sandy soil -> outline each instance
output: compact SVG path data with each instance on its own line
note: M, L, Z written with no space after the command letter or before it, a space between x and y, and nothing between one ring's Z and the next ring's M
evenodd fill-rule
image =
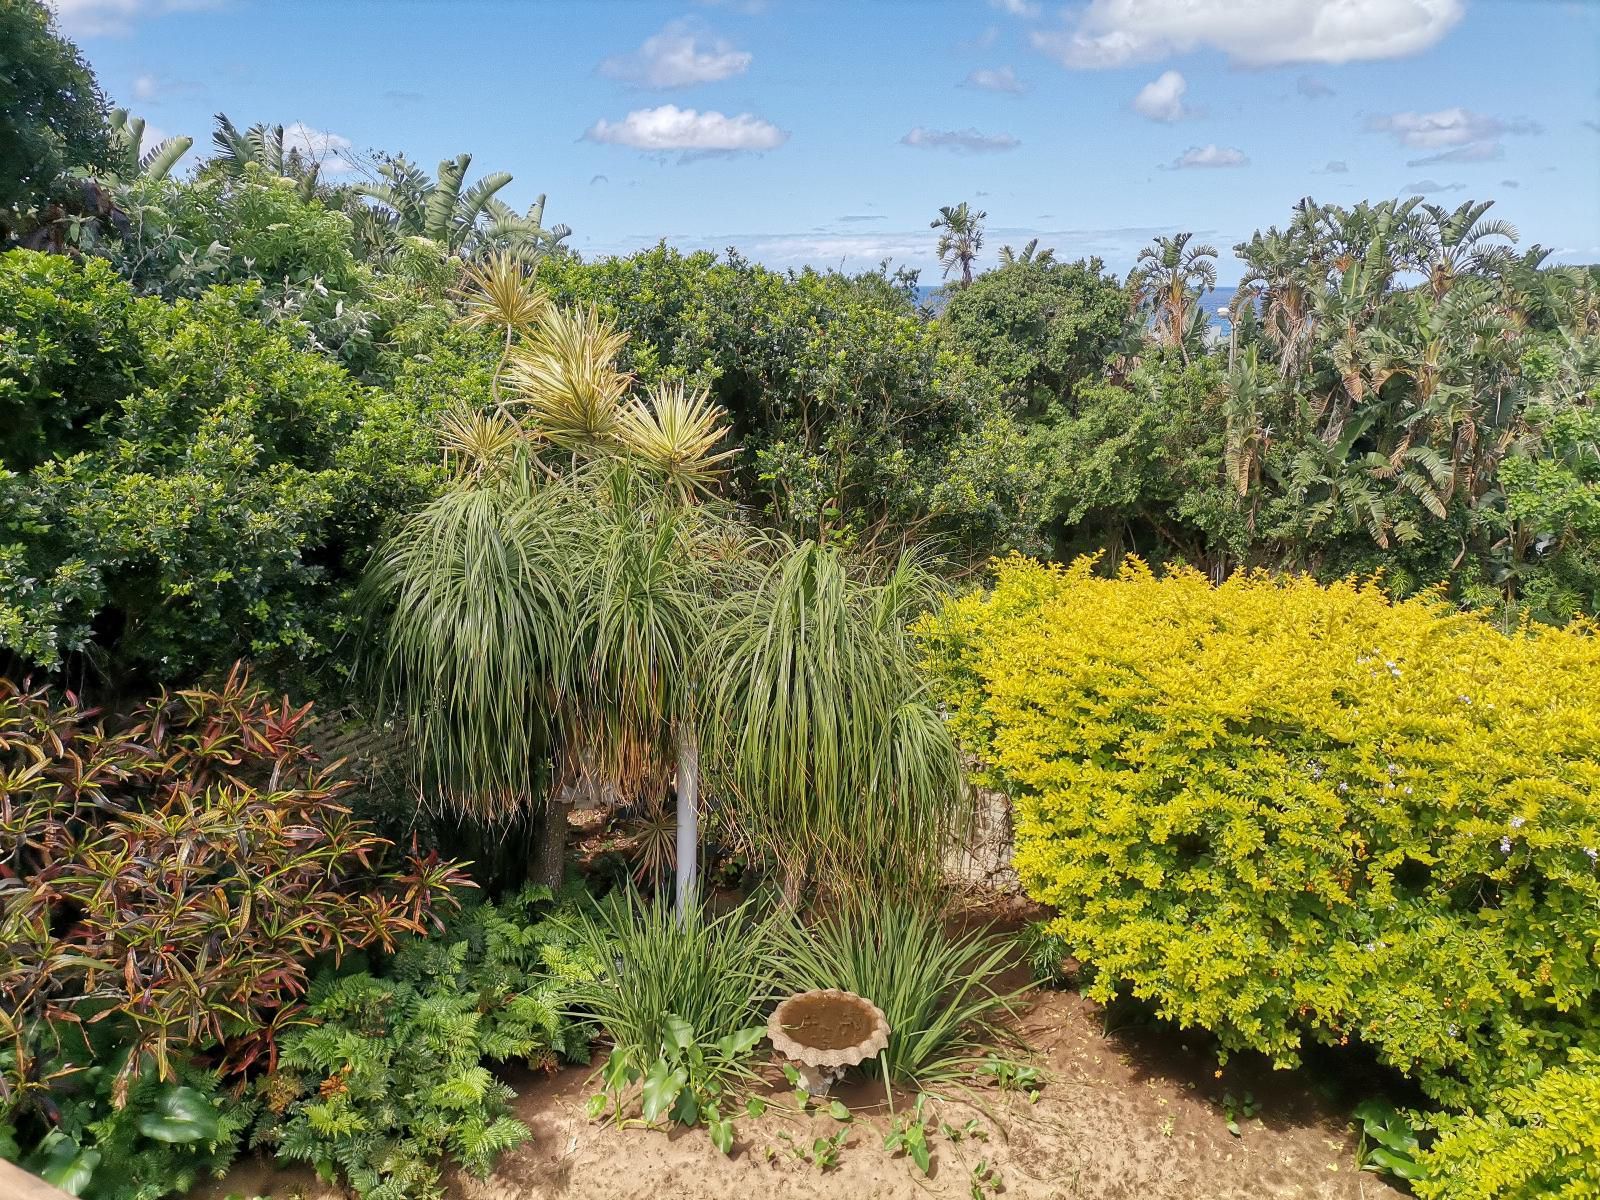
M1037 1102L991 1090L977 1092L978 1105L954 1101L934 1105L941 1119L958 1128L975 1117L988 1141L930 1136L934 1165L927 1179L907 1160L882 1150L887 1118L880 1085L847 1084L839 1095L855 1113L837 1164L824 1172L789 1151L845 1127L824 1113L798 1113L791 1093L773 1090L769 1110L760 1119L741 1118L732 1157L719 1155L702 1131L619 1128L586 1121L582 1106L591 1092L582 1069L510 1078L520 1095L516 1111L535 1134L532 1141L506 1156L489 1180L461 1178L451 1183L452 1200L887 1200L972 1197L973 1168L984 1159L1000 1174L1004 1196L1024 1200L1253 1200L1294 1197L1309 1200L1383 1200L1401 1195L1355 1165L1354 1140L1341 1109L1309 1092L1305 1074L1272 1073L1258 1065L1232 1065L1220 1074L1209 1051L1168 1029L1143 1026L1105 1033L1106 1012L1067 991L1035 993L1021 1029L1049 1080ZM245 1161L207 1199L236 1195L325 1200L333 1194L303 1173L278 1172L259 1162ZM1252 1094L1261 1109L1230 1135L1220 1107L1222 1093Z

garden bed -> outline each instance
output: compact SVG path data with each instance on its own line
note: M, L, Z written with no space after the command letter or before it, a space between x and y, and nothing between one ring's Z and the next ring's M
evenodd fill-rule
M1105 1033L1106 1011L1071 992L1043 990L1031 994L1021 1026L1049 1080L1034 1104L1021 1093L978 1092L982 1105L937 1105L941 1118L958 1129L975 1117L989 1140L956 1143L931 1131L932 1169L926 1180L906 1158L881 1149L889 1119L878 1084L848 1083L838 1095L855 1113L836 1165L824 1171L788 1151L844 1128L823 1110L800 1118L787 1091L774 1090L769 1109L759 1120L741 1119L734 1153L724 1159L698 1130L625 1128L588 1121L583 1108L593 1089L583 1069L569 1068L551 1075L523 1072L509 1080L519 1093L514 1112L533 1130L533 1140L503 1157L488 1180L459 1177L449 1187L453 1200L554 1200L559 1197L779 1200L802 1197L877 1198L970 1196L973 1166L985 1159L998 1171L1008 1197L1026 1200L1139 1198L1185 1200L1276 1197L1369 1200L1401 1194L1358 1166L1346 1106L1319 1097L1309 1075L1234 1064L1218 1075L1210 1048L1169 1028L1149 1025ZM203 1200L235 1196L332 1200L338 1193L319 1184L310 1171L281 1171L260 1160L245 1159L223 1181L199 1193ZM1260 1104L1253 1118L1235 1113L1240 1136L1230 1134L1222 1107L1224 1093Z

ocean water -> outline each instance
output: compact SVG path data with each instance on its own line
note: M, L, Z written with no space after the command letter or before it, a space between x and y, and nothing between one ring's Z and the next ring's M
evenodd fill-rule
M1203 303L1210 321L1221 336L1227 337L1231 322L1218 311L1231 305L1237 292L1235 285L1220 286L1204 296ZM936 313L942 307L945 297L941 285L917 285L916 300L919 306L930 304Z

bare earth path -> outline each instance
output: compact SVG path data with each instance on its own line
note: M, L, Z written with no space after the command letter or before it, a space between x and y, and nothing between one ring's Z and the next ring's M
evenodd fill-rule
M702 1131L623 1129L588 1122L582 1110L590 1091L582 1070L516 1077L517 1113L533 1130L534 1140L504 1158L489 1180L458 1179L451 1185L452 1200L917 1200L972 1197L972 1167L985 1158L999 1171L1005 1196L1019 1200L1171 1200L1388 1200L1401 1194L1355 1166L1354 1139L1341 1114L1306 1092L1304 1076L1230 1070L1217 1079L1214 1060L1170 1031L1138 1030L1104 1036L1102 1011L1068 992L1038 993L1022 1027L1050 1081L1035 1105L1018 1095L980 1094L990 1114L956 1103L938 1105L940 1117L958 1128L974 1115L989 1134L987 1142L931 1136L933 1172L926 1180L907 1160L883 1152L882 1089L861 1085L840 1094L857 1113L837 1165L824 1172L788 1153L842 1127L826 1115L800 1116L787 1092L773 1094L769 1111L759 1120L742 1118L733 1157L717 1154ZM233 1195L320 1200L333 1194L301 1173L274 1172L257 1162L244 1161L206 1200ZM1240 1137L1230 1135L1218 1105L1224 1088L1240 1096L1249 1089L1262 1107L1254 1119L1240 1119Z

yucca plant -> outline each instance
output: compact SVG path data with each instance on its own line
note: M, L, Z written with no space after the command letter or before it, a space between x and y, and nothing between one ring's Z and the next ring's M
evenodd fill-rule
M1014 956L1013 939L983 931L951 932L937 906L880 894L852 899L809 924L794 918L776 929L766 963L773 981L795 991L837 987L868 998L883 1011L891 1030L888 1047L877 1058L877 1067L890 1082L909 1087L928 1087L969 1077L987 1049L1014 1039L1002 1024L1021 989L1002 990L998 977Z

